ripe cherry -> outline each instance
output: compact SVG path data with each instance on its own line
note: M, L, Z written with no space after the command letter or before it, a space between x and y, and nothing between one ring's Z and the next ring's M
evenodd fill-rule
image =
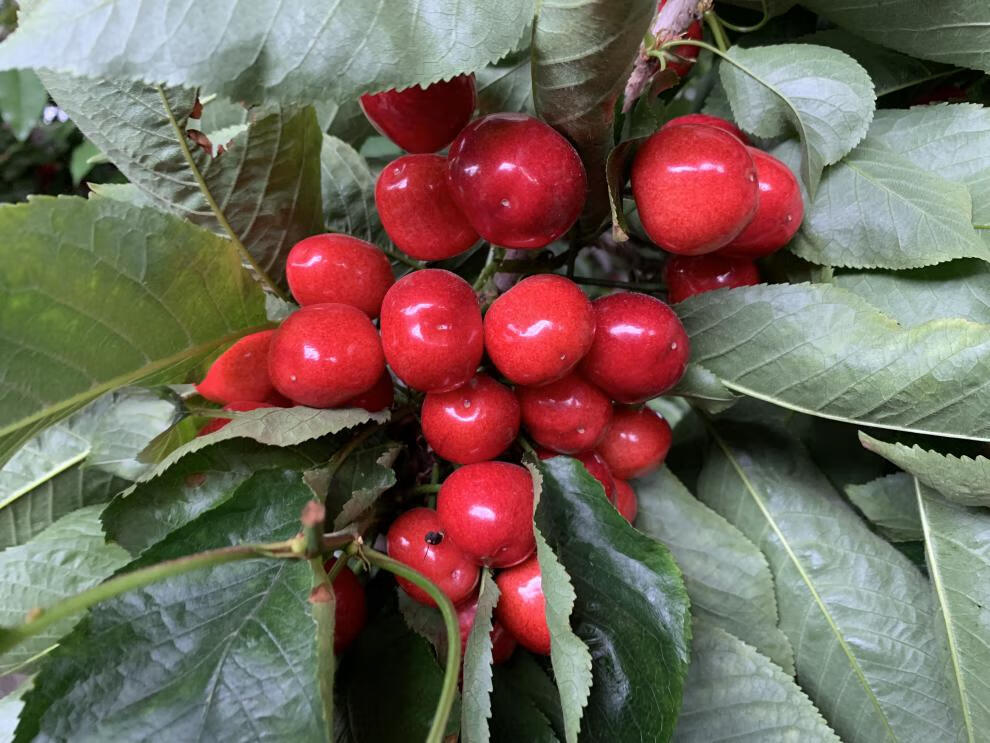
M748 259L727 257L720 252L716 254L708 254L700 256L684 256L674 255L669 257L664 267L664 276L670 303L678 303L693 295L721 288L733 288L759 284L761 279L755 263Z
M614 504L619 513L632 525L635 521L638 511L638 500L634 489L627 481L620 479L616 479L615 482L616 489L615 494Z
M236 411L244 412L261 408L265 408L280 407L269 403L244 401L246 402L235 402L224 405L223 410ZM213 419L200 428L197 433L197 437L207 435L221 429L233 420L230 418L222 418L218 417Z
M382 224L390 239L404 252L415 259L433 261L449 258L468 250L480 238L453 200L447 181L447 159L441 156L430 154L404 155L390 163L380 173L375 190L375 201Z
M667 455L672 441L672 434L669 424L658 414L646 407L636 409L619 407L614 411L611 424L597 447L597 451L608 465L615 478L624 479L639 477L658 467Z
M322 303L339 303L355 306L371 318L378 316L384 295L395 280L389 260L380 249L368 242L347 235L330 233L311 236L299 242L290 250L286 265L286 277L294 297L301 306Z
M390 407L394 401L394 384L387 368L379 378L375 385L365 392L342 403L340 408L361 408L373 413L382 411Z
M515 639L497 619L493 619L490 635L492 644L492 661L494 665L502 664L509 659L513 653L517 644ZM464 653L477 611L478 597L474 598L461 604L456 607L461 640L462 658Z
M496 299L484 317L485 346L491 360L502 374L515 384L537 386L558 380L572 370L589 349L594 338L595 328L594 313L589 300L577 284L562 276L543 274L525 278Z
M615 487L615 479L605 460L596 451L586 451L572 456L582 463L589 474L600 483L608 500L614 502L616 492ZM562 455L542 448L537 448L537 455L542 460L546 460Z
M611 418L612 408L608 397L594 385L583 379L575 372L562 379L540 387L521 387L516 390L520 402L523 424L537 443L558 452L570 454L592 449L602 438Z
M586 196L587 180L583 165L575 149L566 139L542 121L524 114L500 113L476 119L463 130L451 146L448 161L448 177L454 199L476 231L489 242L506 247L538 249L560 237L573 225L582 210Z
M268 352L275 330L267 330L244 336L221 354L211 365L203 381L196 385L197 392L206 399L220 404L268 401L276 392L268 373Z
M310 407L332 408L371 389L380 378L384 370L384 358L378 334L368 317L361 310L346 304L330 303L304 306L290 315L275 332L269 351L268 366L270 376L277 390L293 401Z
M367 117L377 130L403 149L413 153L433 153L447 146L470 120L476 105L475 79L473 75L459 75L448 81L440 81L423 88L418 85L401 90L390 90L379 93L362 95L359 102Z
M720 249L741 232L756 212L759 196L756 172L752 157L740 140L723 130L710 126L685 124L661 129L649 137L636 153L631 172L632 191L642 224L650 239L669 252L688 255L698 255Z
M534 499L532 477L527 469L519 465L503 462L491 461L466 465L455 470L444 482L437 497L437 513L445 533L474 563L495 567L506 567L517 564L530 555L535 548L533 529L533 505Z
M749 223L720 253L729 256L753 259L771 254L788 243L801 225L804 213L801 191L797 179L789 167L777 158L751 146L749 150L756 166L760 194L757 211Z
M381 320L381 335L385 356L394 373L408 386L424 392L440 392L452 390L464 384L473 377L483 354L483 326L477 297L469 284L455 274L440 269L424 269L407 274L390 289L383 302Z
M466 384L453 391L427 394L423 403L421 417L423 435L428 443L440 457L459 464L469 464L492 460L506 450L517 436L520 424L520 406L512 391L484 374L478 374Z
M500 598L495 610L496 617L524 648L538 654L549 655L551 641L546 616L546 607L544 594L542 588L542 574L535 554L521 564L500 572L495 580L500 592Z
M700 52L700 47L688 45L682 45L664 53L667 58L666 68L673 71L681 78L685 77L692 67ZM703 38L703 30L700 21L695 20L679 38L699 41ZM658 10L663 8L667 0L661 0L658 5Z
M392 558L418 571L434 583L455 604L464 600L474 591L480 576L480 570L443 531L436 511L423 507L407 510L392 523L387 535L387 551ZM435 602L425 591L402 577L397 577L397 581L410 597L422 604L434 606Z
M662 129L689 124L710 126L721 129L735 136L744 144L749 144L749 138L740 128L733 123L720 117L701 113L695 113L677 117L667 122L663 125Z
M664 302L641 293L621 292L596 299L593 303L596 315L596 334L594 344L579 366L582 375L615 401L629 404L641 402L657 396L674 386L683 375L690 353L688 337L677 315Z
M345 566L333 580L335 603L334 634L334 654L338 656L352 644L366 624L367 612L365 589L353 572ZM329 571L336 562L336 558L325 562L325 570Z

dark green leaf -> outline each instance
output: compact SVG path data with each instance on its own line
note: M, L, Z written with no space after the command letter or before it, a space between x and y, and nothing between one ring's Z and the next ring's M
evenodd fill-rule
M27 69L0 72L0 117L10 128L16 139L23 141L27 138L34 127L40 124L43 111L48 101L48 94L35 72Z
M509 111L535 114L533 94L530 53L526 49L526 53L518 55L518 59L510 63L491 65L476 72L476 81L479 109L483 114Z
M559 701L553 681L546 675L529 654L517 652L510 661L494 669L492 702L494 711L491 723L491 740L495 743L517 743L524 741L535 743L558 743L557 726L562 726L559 720Z
M732 391L725 387L714 373L700 364L693 362L688 365L686 372L671 392L671 394L682 396L689 399L707 412L714 414L727 410L739 399Z
M845 488L846 494L850 500L879 530L890 541L917 541L922 539L922 532L915 495L913 479L905 473L896 473L859 485L850 485Z
M324 218L327 231L344 233L377 244L388 243L375 206L375 180L364 159L347 143L329 135L324 135L320 159Z
M333 521L334 529L341 529L357 520L385 491L395 485L396 479L392 466L401 449L401 445L390 443L362 450L348 457L336 472L330 485L329 504L331 514L336 505L340 503L340 509Z
M491 635L493 610L498 601L499 590L487 569L483 570L477 611L464 651L461 691L461 740L465 743L486 743L490 740L489 721L492 715L492 646Z

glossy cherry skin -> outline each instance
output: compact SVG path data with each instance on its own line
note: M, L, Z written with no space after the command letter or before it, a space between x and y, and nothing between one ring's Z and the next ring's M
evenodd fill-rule
M242 337L218 357L211 365L203 381L196 385L196 391L205 398L213 402L224 404L235 402L267 402L276 392L269 375L267 362L270 344L275 330L266 330Z
M795 176L788 166L777 158L759 149L750 147L749 151L756 166L760 194L758 208L752 219L742 232L719 252L724 255L752 259L768 255L785 246L800 227L804 213L801 189Z
M586 196L587 180L583 165L575 149L566 139L542 121L524 114L500 113L478 118L465 127L451 146L448 161L448 179L454 199L473 227L482 237L499 246L529 249L542 248L564 234L574 223L582 210Z
M642 224L650 239L669 252L687 255L705 254L723 247L742 231L756 212L759 198L756 170L752 157L741 141L727 132L711 126L685 124L661 129L649 137L636 153L631 172L632 191Z
M733 288L759 284L761 280L758 269L753 261L748 259L728 257L720 253L697 256L670 256L664 267L664 277L668 290L668 298L671 303L678 303L693 295L721 288Z
M516 390L520 402L523 425L538 444L561 453L571 454L591 449L600 441L611 419L612 409L609 399L601 390L574 372L562 379L540 387L521 387Z
M628 404L642 402L657 396L673 387L683 375L690 353L688 337L677 315L662 301L644 294L632 292L621 292L596 299L593 304L596 314L596 337L591 349L582 361L579 368L582 375L615 401Z
M567 278L551 274L543 274L525 278L496 299L484 317L485 346L491 360L502 374L515 384L537 386L558 380L571 371L588 351L594 338L595 324L591 303L579 286Z
M393 372L408 386L424 392L441 392L455 389L469 381L474 375L483 353L483 325L477 297L469 284L453 273L437 269L424 269L407 274L391 288L384 299L381 318L381 336L386 359Z
M538 654L549 655L551 642L549 629L546 618L546 607L544 594L542 588L542 574L535 554L519 565L501 572L494 578L500 591L500 597L495 610L496 617L524 648Z
M367 611L365 589L354 573L345 566L334 579L333 586L335 602L334 637L334 654L338 656L350 646L366 625ZM329 571L337 560L331 559L325 563L325 570Z
M635 521L638 512L638 500L634 489L627 481L620 479L615 479L615 485L616 489L615 494L614 504L619 513L632 525Z
M452 391L426 394L421 413L422 432L427 442L441 458L459 464L469 464L488 461L498 456L508 448L517 436L520 424L520 406L512 391L484 374L478 374L466 384Z
M476 588L481 571L443 531L437 512L429 508L419 507L406 511L393 522L387 534L387 551L392 558L417 570L434 583L455 604L465 600ZM410 597L420 603L435 607L435 602L420 588L402 577L397 577L397 581Z
M289 252L286 265L286 277L294 298L302 306L321 303L340 303L356 307L372 319L378 317L383 297L395 280L389 260L380 249L368 242L346 235L329 233L312 236L297 243Z
M700 47L684 45L673 48L670 52L665 52L667 59L666 68L673 71L681 78L685 77L692 67L700 52ZM679 38L694 40L701 40L703 36L703 29L700 21L694 21ZM658 10L662 9L666 3L666 0L662 0L658 5Z
M493 619L490 635L492 644L492 661L494 665L502 664L509 659L515 650L517 643L515 639L497 619ZM464 653L477 611L478 598L476 597L456 607L461 640L462 658Z
M459 75L448 81L442 81L428 85L425 89L418 85L398 91L392 90L360 96L360 104L367 117L377 130L407 152L416 153L429 153L438 151L448 145L470 120L477 103L474 75Z
M275 332L269 351L268 368L272 381L279 392L299 404L319 408L335 407L354 397L370 390L380 378L384 370L384 358L378 333L367 316L360 310L350 305L330 303L304 306L290 315Z
M659 415L647 407L636 409L619 407L614 411L611 423L596 450L608 465L615 478L624 479L639 477L659 467L668 453L672 440L672 434L669 424Z
M376 206L385 231L398 248L411 257L419 260L434 261L453 257L469 249L478 241L479 237L454 201L447 182L447 159L441 156L430 154L404 155L385 166L378 178L375 191Z
M244 412L261 408L265 408L280 407L269 403L245 401L230 403L224 406L223 410L237 411ZM200 428L197 433L197 437L204 436L219 430L231 422L232 418L222 418L218 417L213 419Z
M533 505L534 499L532 477L527 469L519 465L503 462L491 461L462 466L454 471L444 482L437 497L437 511L441 525L451 540L476 564L499 568L512 566L526 559L535 549L533 530Z
M667 122L663 125L662 129L689 124L710 126L721 129L735 136L744 144L749 145L749 138L742 130L733 123L720 117L701 113L695 113L677 117Z
M614 503L615 493L615 480L605 460L596 451L586 451L572 456L583 464L590 475L600 483L608 500ZM563 455L540 447L536 449L538 457L542 460L546 460Z
M343 408L362 408L370 412L379 412L391 407L394 401L394 383L389 373L386 369L372 388L346 401L339 406Z

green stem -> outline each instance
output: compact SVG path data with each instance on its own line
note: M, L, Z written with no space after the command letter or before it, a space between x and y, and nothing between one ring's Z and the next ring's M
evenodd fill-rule
M332 580L324 569L322 557L315 557L308 560L313 574L314 597L319 586L326 586L328 601L313 601L312 612L316 625L318 654L317 659L321 701L328 740L334 740L333 730L334 718L334 683L335 667L334 642L336 611L336 601L332 586ZM346 563L346 560L339 560L337 564Z
M41 611L39 615L19 626L0 630L0 655L6 652L21 642L65 618L79 613L102 601L112 598L128 591L144 587L153 583L199 569L237 561L268 557L297 557L291 552L289 541L270 545L239 545L207 551L161 563L118 576Z
M727 51L730 45L720 19L712 9L704 13L704 18L712 32L715 41L719 49L724 52Z
M575 283L586 285L599 286L609 288L618 288L644 292L659 291L665 287L659 283L645 283L618 281L602 279L591 277L573 276L572 279Z
M446 628L447 646L445 673L441 692L426 743L443 743L445 732L455 698L461 662L460 634L457 616L453 605L450 600L439 588L417 571L370 548L362 546L361 551L367 561L411 582L425 591L434 601L442 614Z
M332 585L342 570L347 569L348 557L345 550L345 553L338 557L327 573L329 582Z
M422 484L413 488L411 492L414 494L431 494L438 493L441 486L437 483L432 483L430 484Z
M394 250L390 247L386 246L379 246L385 254L391 258L408 266L414 269L422 269L426 267L426 264L410 258L400 251Z
M761 0L761 4L763 16L757 24L750 26L738 26L719 18L722 26L738 33L749 33L757 31L764 27L770 21L770 15L767 0Z
M534 448L530 443L524 436L520 435L517 440L524 452L530 455L535 459L539 458L537 453Z
M490 278L500 271L502 262L495 252L501 250L492 245L486 264L478 276L473 284L473 289L477 292L484 288Z

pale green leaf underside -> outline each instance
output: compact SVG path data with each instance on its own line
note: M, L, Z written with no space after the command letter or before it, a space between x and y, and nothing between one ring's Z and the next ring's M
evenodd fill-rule
M875 525L886 538L892 541L919 541L923 538L914 489L913 478L906 473L898 472L862 484L845 486L845 491L848 498L863 514L869 521Z
M0 117L10 128L17 140L25 140L35 126L39 124L45 106L48 100L47 92L35 73L30 70L11 70L0 73Z
M482 113L496 113L506 111L511 111L535 114L533 95L530 55L526 54L512 64L491 65L476 72L476 82L479 108Z
M476 616L465 647L461 691L461 717L460 736L463 743L489 743L489 720L492 715L491 693L493 689L492 672L492 647L491 634L493 610L498 601L499 591L488 569L483 569Z

